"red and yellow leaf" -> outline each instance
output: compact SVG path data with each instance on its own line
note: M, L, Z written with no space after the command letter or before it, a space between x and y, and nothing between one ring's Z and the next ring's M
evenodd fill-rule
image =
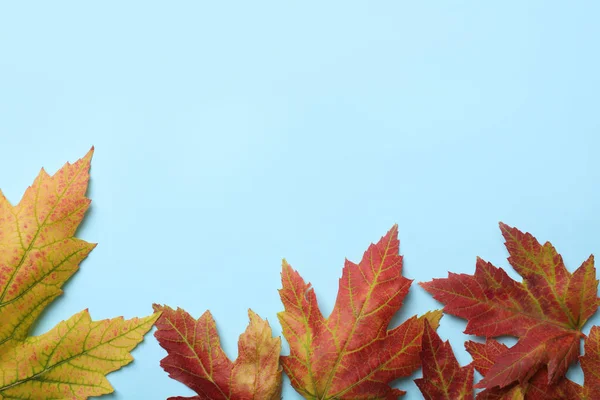
M193 397L171 397L170 400L279 400L281 391L281 376L282 372L279 362L281 343L280 338L273 338L269 324L249 309L250 322L245 332L240 336L238 344L238 357L235 362L231 362L222 349L214 320L208 310L197 321L182 309L174 310L167 306L154 305L155 310L163 313L156 323L157 329L155 336L168 355L161 361L161 365L171 378L180 381L198 394Z
M573 400L580 399L581 386L563 377L559 379L556 383L549 383L547 377L547 372L545 366L535 373L531 379L523 382L515 382L510 385L501 388L497 387L484 390L477 395L477 400L511 400L515 399L534 400L558 399L569 400ZM473 365L475 369L485 377L494 365L497 359L510 349L508 347L492 339L488 339L485 343L480 343L469 341L465 343L465 347L473 358Z
M50 331L38 337L27 337L32 325L49 303L62 293L61 286L79 269L79 264L96 245L73 237L91 201L85 197L89 178L89 170L93 149L86 156L72 165L68 163L52 177L42 170L32 186L28 188L18 205L13 207L0 192L0 399L79 399L111 393L113 389L104 375L133 361L129 352L142 340L144 335L152 326L158 315L125 321L121 318L92 322L86 310L60 323Z
M465 333L479 335L489 338L504 335L519 337L517 344L501 354L490 368L485 377L477 386L482 388L505 387L517 382L526 382L541 370L546 369L549 383L556 383L564 376L570 364L576 360L579 354L579 343L582 336L581 328L598 307L600 303L597 294L598 283L592 256L573 273L568 272L561 257L549 242L542 245L530 234L521 232L504 224L500 225L510 256L508 261L523 278L523 282L514 281L501 269L478 258L474 275L450 273L447 279L438 279L420 284L438 300L445 304L444 311L468 320Z
M442 342L436 331L432 329L426 320L422 343L421 359L423 370L423 378L416 379L415 382L421 391L425 399L432 400L471 400L473 397L473 366L460 367L455 357L449 342Z
M347 260L339 284L339 290L332 314L326 319L320 312L314 291L284 259L283 265L281 297L285 310L278 315L283 328L283 333L290 346L290 355L282 357L283 367L294 388L307 399L395 399L404 393L400 390L391 388L388 384L395 379L409 375L421 366L419 355L425 319L436 329L442 312L435 311L418 318L414 316L392 330L387 329L392 317L399 310L412 282L402 276L402 258L399 254L399 244L396 225L377 243L370 246L359 265Z

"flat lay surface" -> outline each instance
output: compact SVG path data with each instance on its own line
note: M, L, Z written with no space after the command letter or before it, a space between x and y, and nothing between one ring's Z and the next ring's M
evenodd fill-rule
M418 314L443 307L416 283L447 277L447 272L474 274L477 256L505 269L514 280L523 279L509 266L499 221L534 235L541 243L551 240L571 273L592 254L600 254L599 127L600 59L597 50L599 4L589 1L570 6L535 2L429 4L341 2L292 4L278 2L164 3L149 1L86 3L62 1L2 4L0 10L0 189L15 205L42 168L53 174L67 161L75 162L95 146L88 196L93 202L76 236L97 246L64 287L65 293L47 308L32 333L39 334L87 308L93 319L151 315L153 302L183 308L196 319L210 308L227 357L236 359L238 338L248 326L248 307L269 323L276 337L283 332L276 314L284 309L280 297L282 257L313 286L324 316L333 310L345 257L358 264L369 243L375 243L397 223L405 278L414 280L390 328ZM161 400L173 395L192 396L190 389L168 377L158 362L167 355L151 334L132 352L136 362L107 376L116 391L104 398ZM466 321L445 314L437 331L442 341L449 340L461 367L472 361L464 348ZM410 400L423 398L413 380L422 376L420 370L395 384ZM301 399L284 377L283 399ZM580 383L584 374L572 367L568 376ZM586 334L600 319L597 314L582 329ZM289 354L289 344L282 339L282 354Z

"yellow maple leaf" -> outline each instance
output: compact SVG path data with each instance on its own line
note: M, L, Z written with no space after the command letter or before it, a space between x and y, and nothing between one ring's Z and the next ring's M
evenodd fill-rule
M35 337L27 337L32 325L46 306L62 293L61 287L77 270L81 262L96 245L73 237L91 201L85 197L89 179L89 171L93 147L87 155L73 164L68 163L51 177L42 169L35 181L26 191L18 205L12 206L0 191L0 399L82 399L114 392L105 375L120 368L134 360L129 353L140 341L158 318L158 314L127 320L120 318L92 322L87 309L60 323L45 334Z

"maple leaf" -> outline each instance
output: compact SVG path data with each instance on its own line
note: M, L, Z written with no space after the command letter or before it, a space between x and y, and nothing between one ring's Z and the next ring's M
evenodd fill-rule
M416 379L415 382L426 399L431 400L467 400L473 398L473 366L460 367L455 357L449 342L443 342L435 331L426 320L422 343L422 350L420 355L423 369L423 378Z
M42 169L32 186L27 189L18 205L13 207L0 191L0 399L85 399L114 391L104 375L132 362L129 352L142 340L144 335L152 326L158 315L128 320L118 318L93 322L85 310L60 323L48 332L36 337L28 337L31 327L48 304L62 293L62 285L77 271L79 264L95 246L73 236L91 202L85 197L93 148L86 156L72 165L68 163L52 177Z
M500 223L500 227L510 255L508 261L523 278L523 283L512 280L505 271L477 258L475 275L449 273L447 279L438 279L420 284L438 300L445 304L444 311L468 320L465 333L483 336L487 338L508 335L519 338L518 343L499 356L484 378L476 387L489 388L496 386L505 387L516 381L525 382L541 369L546 367L549 383L557 382L565 373L571 363L577 359L582 326L597 309L600 303L597 294L598 283L592 255L573 273L568 272L561 257L549 242L541 245L532 235Z
M517 344L501 355L477 387L488 388L496 386L504 387L515 381L525 382L543 367L547 368L549 382L555 382L563 376L571 362L575 361L579 353L579 341L582 336L581 328L598 307L597 286L592 256L572 274L567 271L561 257L550 243L540 244L533 236L501 223L500 225L510 256L508 261L524 279L523 283L515 282L502 270L478 258L474 275L450 273L448 279L437 279L421 285L437 299L445 304L444 311L469 320L465 333L489 337L511 335L519 338Z
M421 366L419 355L425 320L437 329L441 315L440 311L431 312L419 318L413 317L391 330L387 329L392 317L400 307L412 281L402 276L402 258L399 254L399 244L396 225L377 244L370 245L359 265L346 260L333 313L326 319L320 312L314 291L287 262L283 261L281 298L286 310L277 314L283 328L283 334L290 346L290 355L282 357L283 368L295 389L307 399L394 399L405 393L388 385L392 380L409 375Z
M547 377L547 372L546 367L541 367L529 380L521 382L516 382L504 387L494 387L480 392L477 396L477 400L544 400L551 399L576 400L581 398L581 386L563 377L559 379L554 383L549 383ZM484 343L469 341L465 343L465 347L473 359L473 365L475 369L485 377L494 365L497 359L510 349L509 347L493 339L489 339Z
M584 374L584 386L579 393L580 393L580 398L587 400L600 399L600 327L597 326L592 327L588 336L585 341L585 354L580 359L581 366Z
M238 358L232 363L222 350L214 319L208 310L197 321L185 311L179 308L175 310L167 306L154 305L154 309L163 313L156 323L157 329L155 336L160 344L169 354L160 362L162 367L170 377L183 383L199 395L191 397L170 397L169 400L252 400L279 400L281 392L281 378L282 370L279 363L281 343L280 338L273 338L270 325L251 310L248 311L250 322L245 332L240 336L238 344Z

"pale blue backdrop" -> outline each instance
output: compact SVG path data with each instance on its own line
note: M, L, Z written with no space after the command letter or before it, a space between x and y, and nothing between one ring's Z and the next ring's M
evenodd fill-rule
M344 256L357 261L365 248L398 222L406 276L419 281L445 276L448 270L473 272L476 255L506 267L506 253L497 223L501 220L554 243L572 270L591 253L600 254L600 198L598 158L600 72L598 2L479 2L332 1L328 2L160 2L147 0L124 2L11 2L0 5L0 188L15 203L43 165L51 172L95 146L90 194L94 202L79 236L99 244L38 327L38 334L86 306L94 318L149 314L153 301L183 307L197 317L208 308L214 313L227 354L235 358L237 338L247 323L248 306L270 321L277 336L281 332L275 314L282 309L278 296L280 261L283 256L313 284L325 314L332 309ZM134 353L137 362L109 377L117 391L110 399L159 400L192 392L168 378L157 363L165 354L151 335ZM465 322L445 316L439 333L451 342L462 364L470 361L463 349ZM400 318L439 306L414 284ZM410 379L397 382L410 399L422 398ZM284 399L299 399L285 380Z

